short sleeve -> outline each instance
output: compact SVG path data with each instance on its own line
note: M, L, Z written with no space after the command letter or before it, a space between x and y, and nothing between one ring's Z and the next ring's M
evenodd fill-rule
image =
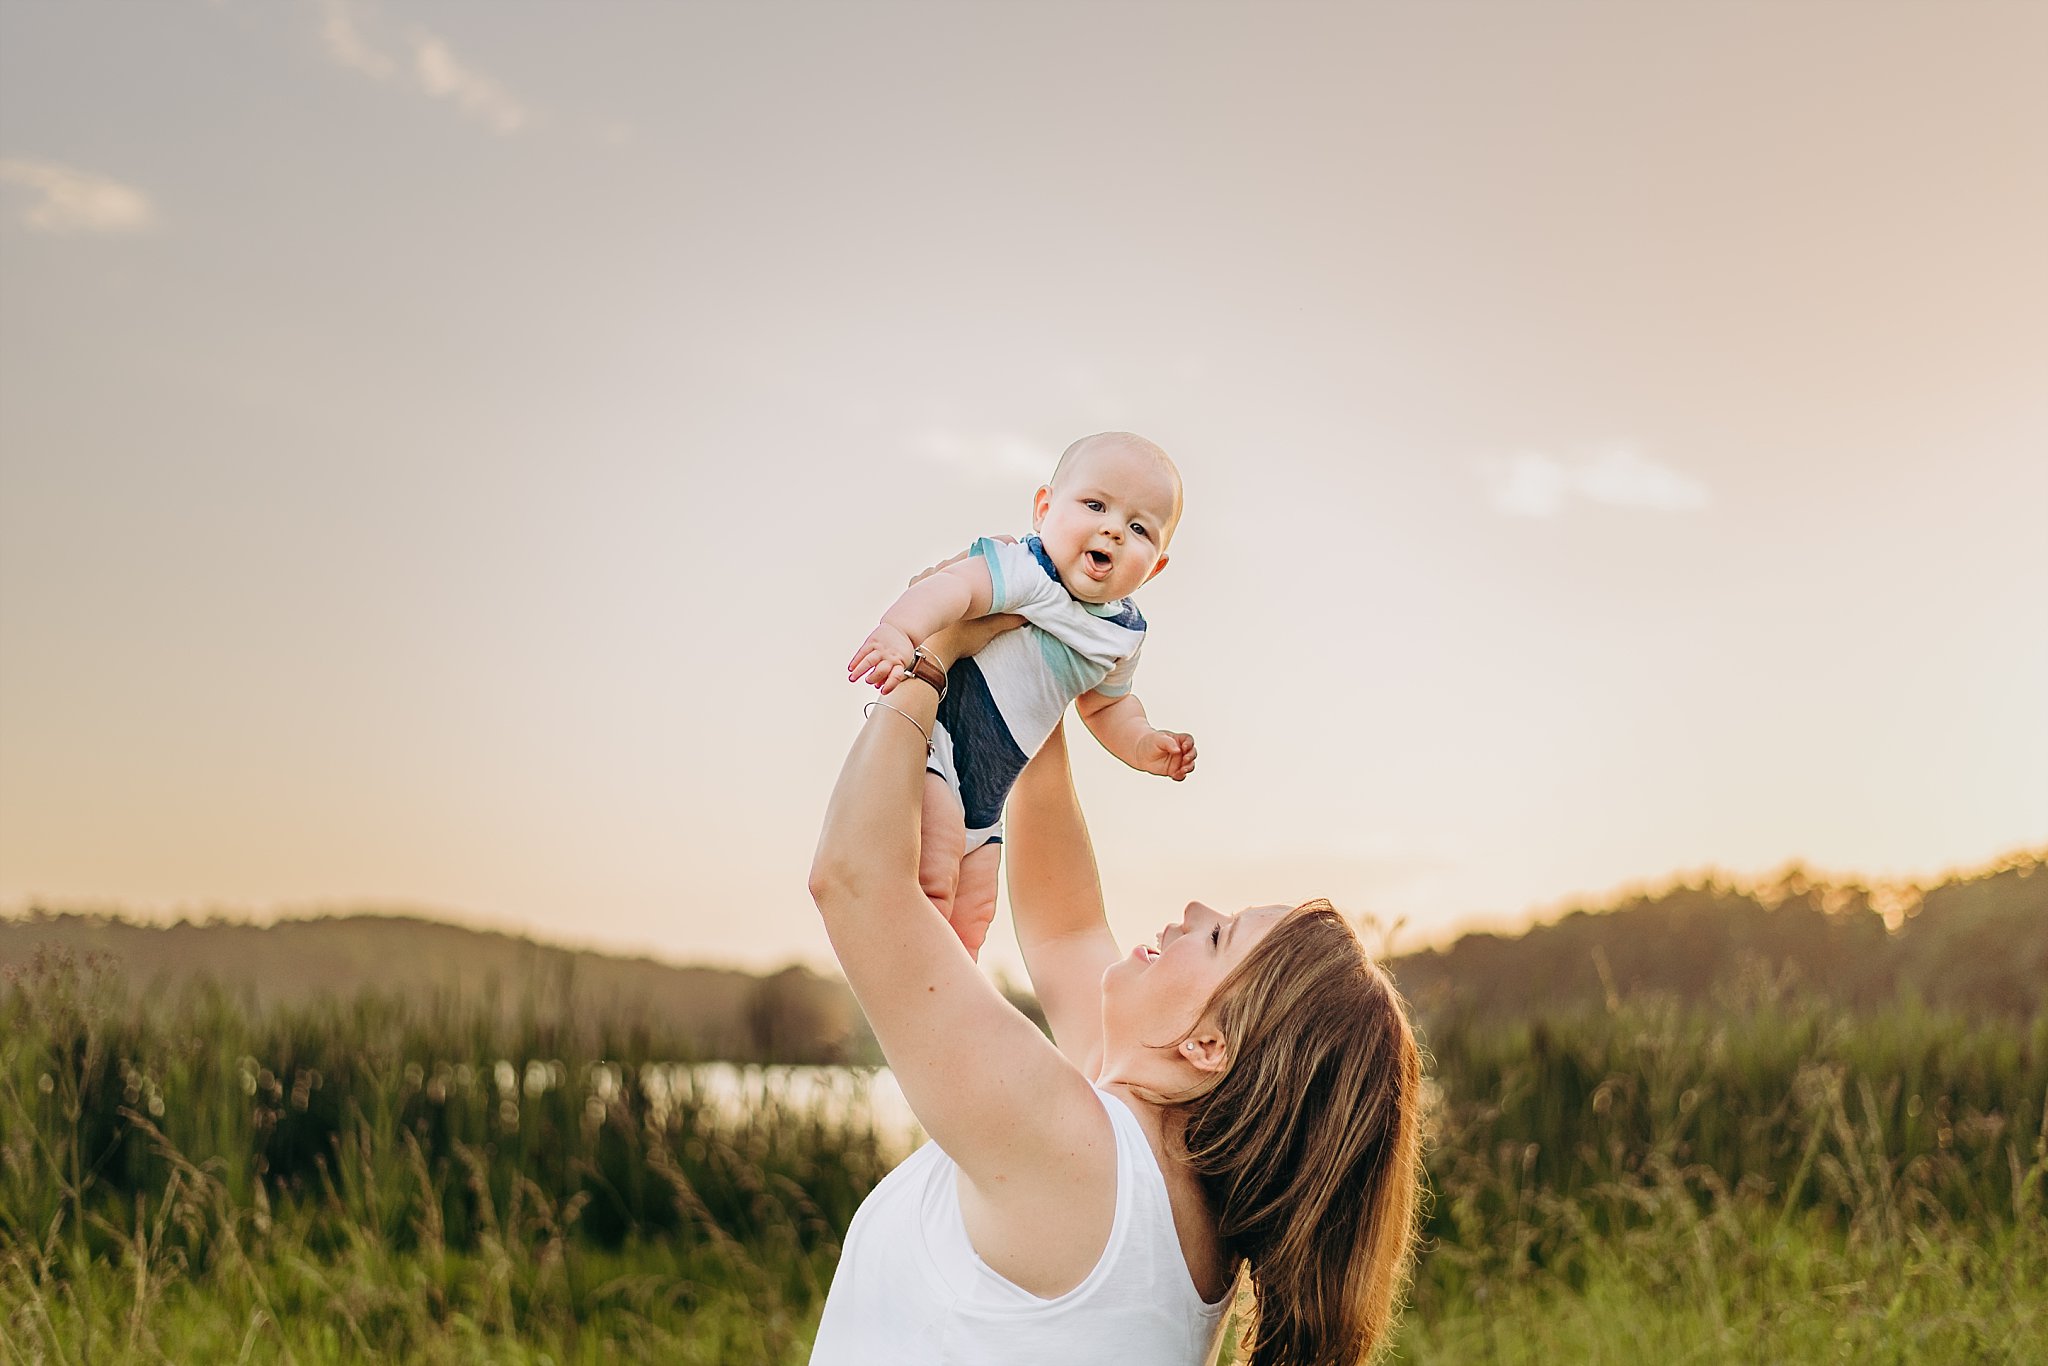
M1130 653L1119 660L1102 682L1093 690L1101 697L1118 698L1131 693L1139 655L1142 649L1142 638L1133 647Z
M1031 609L1065 599L1064 589L1048 576L1029 550L1023 544L982 536L971 545L970 553L983 558L989 570L992 592L989 614L1014 612L1029 615Z

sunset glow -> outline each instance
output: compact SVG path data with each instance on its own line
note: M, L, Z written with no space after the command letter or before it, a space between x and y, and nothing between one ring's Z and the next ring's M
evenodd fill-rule
M1182 785L1131 774L1069 728L1117 931L1135 941L1193 897L1223 907L1326 896L1424 943L1695 869L1760 875L1791 861L1878 878L1930 877L2048 839L2048 82L2048 7L1863 4L1454 6L395 5L329 4L0 7L0 909L114 907L156 916L397 908L688 961L830 964L804 876L825 798L866 700L838 668L911 574L983 534L1026 531L1032 493L1067 441L1110 427L1143 432L1180 463L1187 501L1169 569L1137 596L1152 627L1137 685L1155 722L1198 737L1200 768ZM984 960L1016 975L1005 914Z

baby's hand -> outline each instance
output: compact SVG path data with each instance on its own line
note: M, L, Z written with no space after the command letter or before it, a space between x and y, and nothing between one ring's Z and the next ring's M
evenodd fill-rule
M1183 781L1194 769L1196 758L1196 747L1191 735L1155 729L1139 741L1136 768L1177 781Z
M874 629L855 653L847 668L849 681L863 681L872 684L885 694L893 690L903 679L914 654L914 647L906 632L885 623Z

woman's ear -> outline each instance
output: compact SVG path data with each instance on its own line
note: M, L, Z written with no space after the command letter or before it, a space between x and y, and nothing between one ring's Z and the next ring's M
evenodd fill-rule
M1179 1044L1178 1050L1183 1060L1201 1071L1212 1073L1220 1071L1227 1061L1227 1046L1220 1032L1212 1027L1203 1026Z

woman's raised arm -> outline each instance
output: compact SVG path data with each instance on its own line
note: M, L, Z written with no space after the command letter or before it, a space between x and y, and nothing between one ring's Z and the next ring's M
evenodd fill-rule
M810 876L810 887L843 970L919 1122L982 1190L998 1186L1008 1198L1033 1200L1071 1187L1075 1135L1093 1135L1107 1124L1088 1083L981 974L945 920L920 890L916 871L925 745L936 711L936 692L922 683L906 681L872 707L832 793Z
M1035 991L1060 1049L1087 1076L1094 1077L1101 1055L1101 977L1119 959L1119 949L1108 926L1097 865L1072 778L1062 723L1020 774L1007 803L1005 849L1011 905L1019 943Z

